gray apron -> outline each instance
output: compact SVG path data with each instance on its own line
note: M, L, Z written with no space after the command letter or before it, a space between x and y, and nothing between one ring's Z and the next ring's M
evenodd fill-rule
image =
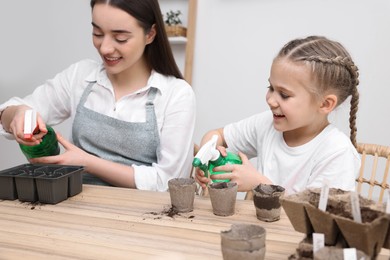
M75 145L87 152L103 159L123 164L130 165L134 164L139 165L145 165L149 166L156 162L160 148L160 144L158 128L153 102L157 92L156 88L150 87L148 94L148 99L146 103L146 122L128 122L116 119L94 111L85 107L84 105L95 83L91 82L84 91L77 107L72 129L73 141ZM101 185L111 185L98 178L91 174L85 173L83 177L83 183Z

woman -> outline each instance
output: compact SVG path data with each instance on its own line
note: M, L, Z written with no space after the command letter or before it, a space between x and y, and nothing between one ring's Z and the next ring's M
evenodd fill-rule
M190 172L193 147L192 137L195 121L195 98L192 88L184 81L175 61L165 32L160 8L157 0L112 0L92 0L91 4L92 12L93 43L102 58L102 62L84 60L76 63L39 87L30 95L22 99L15 97L0 106L2 130L5 135L12 134L18 143L28 145L38 145L47 131L46 124L55 125L71 117L72 123L72 143L57 135L59 141L65 149L64 153L54 156L31 159L31 163L83 165L88 173L84 177L84 183L100 184L160 191L167 191L167 183L169 179L186 175ZM23 138L24 112L33 107L38 113L37 121L40 132L29 141Z

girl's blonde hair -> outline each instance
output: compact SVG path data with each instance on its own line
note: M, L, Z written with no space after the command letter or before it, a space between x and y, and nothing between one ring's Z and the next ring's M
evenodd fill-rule
M343 46L339 43L320 36L311 36L301 39L296 39L289 42L282 48L275 59L284 58L294 62L302 62L310 66L313 73L313 77L315 84L315 89L309 90L319 97L325 94L334 93L338 98L337 106L342 103L351 95L349 120L350 124L350 138L353 145L357 147L356 136L357 129L356 126L356 116L358 108L359 98L357 87L359 83L358 77L359 75L357 66L354 63L350 55Z

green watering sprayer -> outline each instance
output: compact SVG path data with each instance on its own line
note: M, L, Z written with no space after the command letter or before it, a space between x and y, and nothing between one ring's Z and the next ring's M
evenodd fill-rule
M39 145L31 146L19 144L21 150L27 159L35 158L39 157L48 156L58 155L60 153L60 149L56 135L56 134L53 128L47 125L46 126L47 130L48 130L47 134L43 136L42 141ZM39 132L37 124L37 115L35 110L25 110L24 131L24 139L31 139L33 135Z
M201 147L197 154L194 157L192 165L199 168L204 172L206 177L209 177L209 175L218 174L222 174L226 172L216 172L212 170L216 167L228 164L242 164L240 157L236 154L228 152L226 157L222 156L220 152L216 149L217 145L218 135L213 135L211 139ZM229 182L229 180L213 180L213 182Z

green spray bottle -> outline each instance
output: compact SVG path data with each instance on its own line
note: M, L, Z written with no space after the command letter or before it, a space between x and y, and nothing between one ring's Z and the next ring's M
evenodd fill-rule
M54 130L51 126L46 125L48 132L44 135L40 144L34 146L30 146L19 144L20 148L27 159L35 158L39 157L57 155L60 153L60 149L56 135ZM37 133L36 111L32 110L28 110L25 112L24 131L24 139L31 139L33 135Z
M213 135L213 137L208 142L203 145L195 156L192 165L199 168L204 172L206 177L210 175L217 174L222 174L226 172L216 172L212 170L216 167L228 164L242 164L241 158L236 154L227 151L227 156L223 157L220 152L216 149L218 137L217 135ZM213 180L213 182L229 182L229 180Z

